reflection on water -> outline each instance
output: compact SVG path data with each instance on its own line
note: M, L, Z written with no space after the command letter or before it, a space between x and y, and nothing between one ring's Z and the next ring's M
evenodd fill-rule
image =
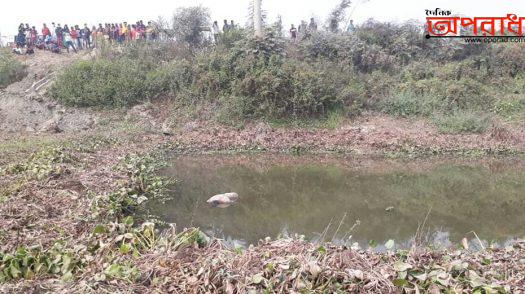
M473 238L472 230L482 239L502 241L514 237L525 237L525 163L515 159L497 160L493 159L476 162L456 162L449 160L410 162L386 160L356 160L339 158L276 156L222 156L176 157L172 165L162 173L178 180L174 188L173 199L164 204L150 203L150 211L166 221L176 223L179 227L196 226L213 235L253 243L267 236L275 237L281 234L300 233L311 239L358 241L363 244L373 239L381 243L389 239L407 243L414 235L418 227L430 209L425 231L429 233L434 241L444 245L458 242L464 237ZM211 208L205 201L213 195L226 192L238 192L240 200L229 208Z

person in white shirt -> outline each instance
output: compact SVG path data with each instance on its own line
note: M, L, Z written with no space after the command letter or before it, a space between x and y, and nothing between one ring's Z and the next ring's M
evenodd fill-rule
M216 22L215 20L212 27L212 31L214 38L215 43L217 44L218 42L220 32L220 28L219 28L217 20Z
M63 34L64 42L64 46L66 47L68 54L69 52L69 47L72 47L75 53L77 53L76 49L72 40L72 38L69 32L68 31L64 31Z
M56 30L56 26L54 22L52 22L51 32L52 40L56 42L57 41Z

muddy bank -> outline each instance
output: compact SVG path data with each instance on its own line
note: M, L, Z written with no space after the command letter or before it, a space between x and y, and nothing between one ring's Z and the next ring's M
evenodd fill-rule
M476 150L496 153L513 150L521 152L525 150L525 133L521 127L508 125L504 128L494 128L484 134L454 135L440 134L430 123L419 120L398 119L376 114L367 114L353 121L347 121L335 129L324 129L281 127L272 127L268 124L262 123L249 124L240 129L207 122L186 122L174 131L173 141L185 148L198 151L245 150L278 151L337 152L357 154L378 154L391 152L439 154L446 153L459 153L463 151Z
M110 121L120 123L125 120L128 125L152 134L165 135L164 139L178 147L180 151L196 153L217 152L225 153L242 151L308 153L339 153L351 155L373 155L397 157L428 155L507 155L525 152L525 131L523 122L508 123L504 122L496 122L493 127L483 134L441 134L431 122L421 119L396 118L377 113L366 113L354 119L345 119L333 128L313 127L276 126L265 122L248 122L238 128L218 123L211 119L205 120L186 117L183 110L174 110L170 101L165 100L136 106L119 117L114 114L104 114L105 117L114 117ZM204 117L209 117L209 114L200 114Z

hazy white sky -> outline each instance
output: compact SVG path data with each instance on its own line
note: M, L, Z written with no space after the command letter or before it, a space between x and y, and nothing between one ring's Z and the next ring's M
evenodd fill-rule
M214 20L232 19L238 23L244 24L247 17L249 0L171 0L123 1L101 0L70 1L36 0L13 1L3 0L0 6L0 34L5 35L15 35L17 26L21 22L36 26L39 31L44 22L49 24L53 21L62 24L92 24L108 22L116 22L157 19L158 16L170 17L177 7L200 5L208 7ZM369 18L386 21L401 21L411 19L423 21L425 17L425 9L434 9L438 7L444 9L467 16L504 16L508 13L513 13L525 18L525 1L449 0L354 0L349 12L353 12L351 16L357 24ZM268 12L269 21L274 21L277 15L281 15L286 29L292 23L296 24L302 19L308 19L312 16L324 21L329 12L340 0L262 0L264 10Z

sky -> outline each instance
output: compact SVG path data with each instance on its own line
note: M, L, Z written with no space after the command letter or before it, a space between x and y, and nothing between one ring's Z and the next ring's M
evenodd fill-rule
M96 0L80 1L26 0L21 2L4 0L0 7L0 34L10 36L16 34L18 24L22 22L34 25L39 31L43 23L77 24L82 26L85 22L90 25L107 22L119 23L124 21L131 22L141 19L145 21L150 20L156 20L159 15L169 19L178 7L201 5L209 8L213 20L233 19L237 23L244 24L247 20L249 0L175 0L121 1ZM411 19L425 21L425 9L441 8L470 17L479 16L505 16L509 12L525 18L525 1L521 0L511 1L461 0L354 0L348 11L349 17L354 19L354 23L359 24L370 18L382 21L400 22ZM280 14L286 29L293 23L297 25L301 19L308 20L311 16L323 22L329 13L341 0L262 0L262 5L268 16L268 21L273 22Z

